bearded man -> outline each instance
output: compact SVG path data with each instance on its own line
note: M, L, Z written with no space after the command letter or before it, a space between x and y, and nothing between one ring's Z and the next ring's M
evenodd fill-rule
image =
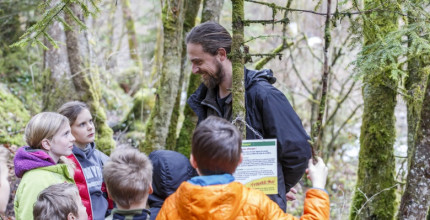
M245 86L246 123L255 130L253 131L247 127L247 139L272 138L277 138L278 168L278 194L268 196L279 205L282 210L286 211L286 193L298 182L305 172L311 153L308 141L309 137L303 127L300 119L295 112L284 94L271 85L276 81L271 70L249 70L244 68ZM193 28L188 34L186 38L188 58L192 64L192 73L201 75L202 83L196 91L188 98L188 103L198 117L198 123L211 115L219 116L232 122L232 99L231 95L232 81L232 64L228 57L231 50L232 38L226 29L217 23L213 22L205 22Z

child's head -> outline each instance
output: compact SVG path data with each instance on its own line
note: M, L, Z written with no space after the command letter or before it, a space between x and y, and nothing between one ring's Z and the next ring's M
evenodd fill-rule
M95 136L95 129L92 116L87 105L85 103L78 101L73 101L63 104L58 110L58 112L68 118L71 128L72 133L76 139L75 144L81 148L85 148L88 143L94 142Z
M35 149L41 149L47 151L54 161L57 162L61 156L69 156L72 152L73 143L75 139L71 133L71 129L68 122L68 119L62 115L52 112L43 112L38 114L31 118L27 125L25 129L25 140L29 146Z
M68 183L62 183L58 184L52 185L45 189L40 193L34 206L33 211L34 220L45 220L43 219L62 220L66 219L69 220L73 219L76 220L87 220L88 216L85 208L83 205L76 185Z
M152 172L153 168L150 160L145 154L138 151L137 149L129 147L122 147L117 149L111 154L110 158L103 168L103 176L107 189L109 195L118 206L121 209L130 209L131 206L141 206L145 207L148 195L152 193Z
M242 140L239 132L236 127L226 120L215 116L210 116L199 124L195 130L192 139L192 147L191 164L199 171L200 175L208 175L223 174L228 173L232 175L241 161L241 144Z
M4 147L0 145L0 213L4 213L6 209L9 198L10 192L10 185L8 180L8 176L9 172L8 171L7 162L9 158L9 151Z

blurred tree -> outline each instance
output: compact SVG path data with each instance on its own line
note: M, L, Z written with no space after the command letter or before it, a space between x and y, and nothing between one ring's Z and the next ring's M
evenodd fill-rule
M156 93L156 98L155 105L151 112L151 115L147 124L145 134L145 140L139 147L141 151L150 152L156 149L164 149L165 145L173 109L176 98L179 85L180 72L181 64L181 59L184 16L184 0L170 0L164 2L164 6L162 12L163 29L164 37L163 60L160 83Z
M410 2L417 7L408 8L408 27L417 27L411 29L412 31L407 34L409 51L408 56L408 75L405 84L405 88L408 94L405 97L407 105L408 135L408 173L406 181L406 185L402 197L400 207L398 211L398 219L424 219L427 213L427 210L430 204L430 194L422 192L429 191L430 181L430 142L427 140L430 135L430 125L428 121L430 117L430 96L429 75L430 71L429 52L425 51L418 53L414 48L414 44L421 38L427 42L429 39L426 33L428 33L426 17L427 12L423 10L417 10L417 8L422 8L427 3L421 0L414 0Z
M194 130L198 120L193 110L189 106L187 102L184 108L184 120L180 132L179 136L176 143L176 150L187 156L190 156L191 142L192 134ZM202 17L201 22L212 21L219 22L219 18L224 0L213 0L209 1L204 1L203 6L201 18ZM196 74L191 74L189 78L188 86L187 91L187 98L195 91L196 91L200 83L200 76ZM187 60L184 62L188 62Z
M178 123L181 108L180 103L185 79L189 79L190 71L189 65L187 60L186 45L184 40L182 40L181 63L179 85L175 102L175 105L173 109L169 130L168 136L166 142L166 149L175 150L176 146L177 135ZM185 10L184 8L185 18L183 28L183 39L185 39L186 35L195 25L196 18L200 7L201 0L186 0L185 3Z
M396 104L397 86L397 82L391 75L391 71L385 70L383 66L379 66L379 71L369 72L363 76L363 86L362 90L364 102L364 108L360 138L360 145L358 175L355 193L353 199L351 210L350 219L392 219L394 215L396 198L395 193L395 188L396 184L394 180L395 168L395 163L393 146L395 138L395 130L394 109ZM392 12L374 11L363 16L364 21L363 25L364 47L374 44L378 39L383 38L389 33L398 29L398 15ZM366 0L364 3L364 10L374 10L378 8L383 8L390 11L398 11L400 2L394 0L388 1L376 1ZM364 51L363 56L368 55ZM389 66L390 62L385 65ZM361 66L357 68L365 68Z

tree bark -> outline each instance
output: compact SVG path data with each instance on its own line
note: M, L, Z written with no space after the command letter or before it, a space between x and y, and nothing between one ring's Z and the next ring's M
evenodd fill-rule
M233 33L231 53L231 57L233 76L232 97L233 108L232 106L233 113L232 117L235 125L239 130L242 134L243 139L246 139L246 131L245 122L246 118L245 99L244 76L244 56L242 52L244 49L243 40L244 42L244 27L243 23L244 17L244 0L232 0L232 25Z
M184 121L178 138L176 144L176 150L181 153L187 156L190 155L191 140L193 132L196 126L198 119L192 109L186 103L184 110ZM213 21L218 22L219 17L222 8L223 0L213 0L211 1L206 1L203 5L202 16L201 14L202 19L201 23L208 21ZM201 82L200 80L200 76L196 74L191 74L189 79L187 93L187 98L194 92L196 91Z
M184 0L170 0L165 2L163 9L162 15L164 35L164 41L162 73L159 86L157 92L157 96L154 107L151 112L151 115L146 128L145 137L145 142L138 147L143 151L150 152L155 149L164 149L168 132L171 117L178 90L179 84L180 71L177 70L181 68L182 34L184 19Z
M77 98L76 91L71 80L71 71L68 58L67 47L63 43L58 44L58 48L55 48L46 38L43 43L50 49L44 51L44 63L43 67L44 71L43 76L43 90L42 102L43 104L42 111L54 111L63 104L64 100ZM66 37L63 25L57 21L53 21L52 25L47 28L46 31L56 42L66 42ZM49 5L53 6L60 2L59 0L54 0Z
M208 21L214 21L219 22L220 14L221 11L223 6L224 0L204 0L203 2L202 19L202 23Z
M106 122L106 116L104 108L101 106L100 101L101 94L99 77L97 71L93 71L90 67L91 62L88 41L85 31L78 33L77 30L78 26L74 21L70 14L66 13L65 19L67 23L71 25L75 30L66 30L66 38L67 50L69 61L73 84L75 88L78 99L84 102L88 105L93 116L97 134L95 142L97 143L98 149L107 154L115 147L115 143L112 138L113 132ZM84 23L83 15L77 4L70 4L71 11ZM60 100L63 102L66 100Z
M180 108L181 110L180 102L183 89L183 85L185 80L185 78L189 78L190 72L191 74L190 66L187 61L186 45L184 40L182 40L181 63L179 83L177 94L175 102L175 106L172 113L171 119L168 136L166 142L166 149L175 150L176 148L177 133L178 125L178 121L180 114ZM183 39L185 39L187 33L195 26L195 22L201 1L202 0L185 0L185 7L184 11L185 13L185 17L183 27Z
M406 188L402 197L398 215L398 219L425 219L430 202L430 81L427 77L427 83L422 108L421 115L416 132L415 147L412 153L410 167L407 178Z
M364 108L360 139L360 146L358 175L356 187L351 208L351 212L350 219L392 219L394 215L396 198L395 193L395 163L393 146L395 139L395 127L394 110L396 103L396 98L397 92L388 86L396 88L397 86L396 82L390 78L390 71L370 73L364 77L364 83L362 91L364 102ZM397 30L398 26L397 21L397 15L394 13L379 13L375 12L368 15L364 22L363 30L364 40L364 46L374 43L380 38L385 37L389 32ZM368 10L380 7L395 11L398 6L398 2L388 1L379 1L365 0L365 10Z

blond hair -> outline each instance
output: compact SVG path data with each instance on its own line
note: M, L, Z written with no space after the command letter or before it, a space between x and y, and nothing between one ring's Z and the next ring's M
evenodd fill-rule
M42 140L45 139L52 140L53 136L58 132L60 128L69 123L68 119L64 116L60 114L53 112L42 112L32 117L28 123L25 129L25 140L28 145L32 148L37 149L42 149Z
M120 206L128 209L133 204L142 201L142 199L147 197L152 183L152 172L153 168L151 162L147 156L136 149L131 147L122 147L117 149L110 155L110 160L104 165L103 172L103 177L107 187L110 196Z
M43 219L60 220L67 219L67 217L71 212L74 216L78 216L78 207L77 202L81 202L78 190L76 185L68 183L62 183L58 184L52 185L46 188L39 194L37 199L34 205L33 212L34 220L45 220Z
M65 125L69 126L69 120L64 116L58 113L52 112L43 112L33 116L26 126L25 131L25 140L30 147L34 149L40 149L45 150L42 146L42 140L46 139L51 140L58 131ZM68 165L68 169L71 176L73 176L74 172L75 164L64 156L60 156L59 162Z

